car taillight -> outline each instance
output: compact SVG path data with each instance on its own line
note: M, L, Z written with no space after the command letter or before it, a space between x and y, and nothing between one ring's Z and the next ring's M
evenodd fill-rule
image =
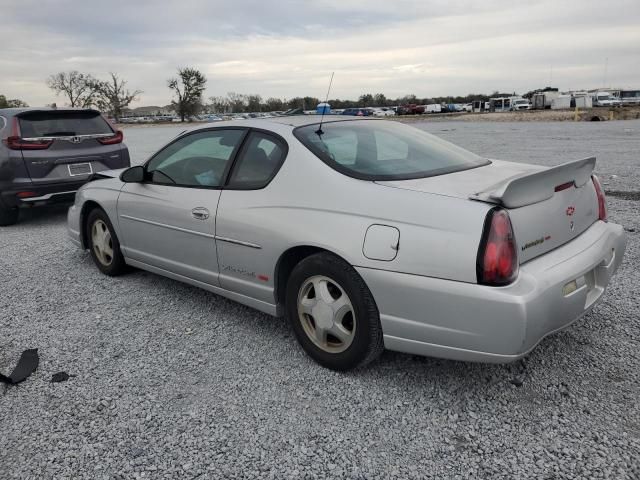
M40 150L49 148L54 141L50 139L23 139L20 134L20 130L17 116L13 120L11 132L9 136L5 139L3 139L3 143L11 150Z
M494 208L487 215L485 222L476 265L478 283L495 286L506 285L514 281L518 274L518 259L512 225L507 211L499 208Z
M101 144L105 145L109 145L121 143L123 140L123 133L121 130L117 130L115 134L113 136L107 137L97 138L97 139Z
M592 175L592 179L596 192L597 196L599 216L599 220L607 222L607 212L605 195L599 180L596 175Z

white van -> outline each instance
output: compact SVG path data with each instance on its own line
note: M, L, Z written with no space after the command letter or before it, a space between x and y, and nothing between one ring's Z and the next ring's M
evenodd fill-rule
M618 98L614 97L608 92L602 91L598 91L593 95L592 99L594 107L614 107L621 106L621 102Z

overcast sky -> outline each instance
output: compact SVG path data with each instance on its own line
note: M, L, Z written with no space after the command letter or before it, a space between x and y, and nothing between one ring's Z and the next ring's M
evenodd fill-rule
M498 91L523 93L529 90L550 85L562 88L594 88L606 85L640 88L640 0L556 0L550 1L472 0L315 0L311 1L195 0L165 1L131 0L0 0L2 35L0 46L0 94L21 99L34 106L52 102L65 103L45 86L47 76L58 71L79 70L103 78L112 70L127 79L131 88L145 91L136 105L166 105L172 96L165 83L180 66L195 66L207 74L208 82L206 96L223 95L230 91L286 98L308 95L324 98L331 70L336 72L331 98L354 98L363 93L383 93L391 98L411 93L424 97Z

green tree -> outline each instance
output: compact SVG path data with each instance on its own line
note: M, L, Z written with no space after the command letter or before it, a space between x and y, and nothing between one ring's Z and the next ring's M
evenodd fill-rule
M386 106L387 102L387 99L385 95L381 93L378 93L373 96L373 106L381 107Z
M49 77L46 82L48 87L54 91L58 95L63 94L68 100L71 107L85 108L94 104L98 93L97 90L99 83L91 74L83 73L74 70L67 72L60 72Z
M370 94L364 94L359 97L358 102L360 106L364 107L368 107L373 106L373 96Z
M180 117L183 123L185 118L197 114L202 108L202 96L205 90L207 79L200 71L194 68L187 67L187 68L178 69L178 78L169 79L167 83L169 88L174 91L175 99L172 100L172 104L177 113Z

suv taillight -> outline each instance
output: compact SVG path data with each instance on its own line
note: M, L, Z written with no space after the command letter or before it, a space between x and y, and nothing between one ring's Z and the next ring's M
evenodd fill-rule
M97 139L101 144L105 145L109 145L121 143L123 140L123 133L121 130L117 130L115 134L113 136L107 137L97 138Z
M500 208L494 208L487 215L477 258L476 270L478 283L488 285L497 286L506 285L514 281L518 274L519 265L512 225L507 211Z
M11 132L9 136L5 139L3 139L3 143L11 150L41 150L49 148L54 141L50 139L40 139L32 140L21 138L19 125L17 116L13 120Z
M599 216L599 220L607 222L607 212L605 195L599 180L596 175L592 175L592 179L597 196Z

